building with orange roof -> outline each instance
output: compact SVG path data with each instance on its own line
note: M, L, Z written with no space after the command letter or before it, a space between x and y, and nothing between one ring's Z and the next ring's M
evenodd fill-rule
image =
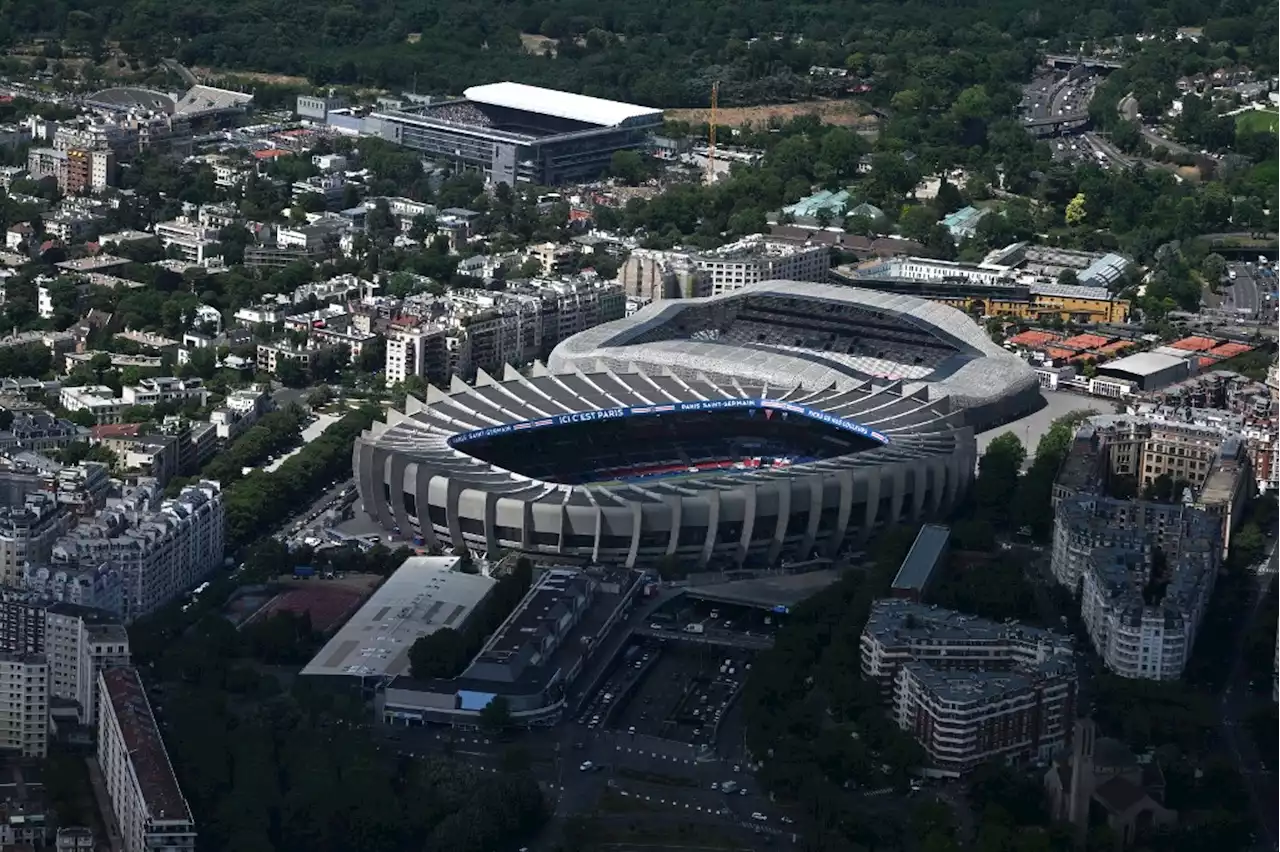
M1099 347L1094 350L1095 354L1106 356L1110 356L1115 355L1130 348L1135 344L1131 341L1125 340L1117 340Z
M1214 339L1198 336L1191 336L1179 340L1169 345L1173 348L1186 351L1208 351L1218 346L1218 341Z
M1038 348L1044 346L1050 342L1058 340L1059 336L1050 332L1035 330L1029 330L1020 333L1009 339L1008 342L1016 346L1022 346L1030 348Z
M289 156L291 152L278 148L271 148L253 152L253 157L260 161L272 160L284 156Z
M1219 359L1225 359L1235 357L1253 351L1253 347L1243 344L1235 342L1226 342L1206 352L1208 356Z
M1065 348L1069 348L1081 350L1091 350L1108 344L1112 338L1103 337L1099 335L1086 333L1077 335L1062 341L1059 345Z

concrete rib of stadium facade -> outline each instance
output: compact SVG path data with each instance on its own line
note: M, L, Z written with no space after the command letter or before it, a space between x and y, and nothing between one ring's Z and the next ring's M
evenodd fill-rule
M965 493L976 465L974 432L946 400L930 401L926 392L904 393L902 382L816 389L675 375L671 370L579 370L554 374L539 362L527 377L509 367L501 382L482 372L473 387L455 378L449 393L432 387L425 402L409 397L404 414L395 411L356 440L353 461L363 508L386 528L419 535L432 547L466 546L489 552L513 550L557 559L645 567L672 556L701 565L772 564L784 556L831 555L865 541L878 526L945 513ZM584 413L721 400L809 410L809 416L846 421L882 443L866 450L777 469L704 471L682 478L572 485L534 479L496 466L467 453L458 437L481 430L522 428Z

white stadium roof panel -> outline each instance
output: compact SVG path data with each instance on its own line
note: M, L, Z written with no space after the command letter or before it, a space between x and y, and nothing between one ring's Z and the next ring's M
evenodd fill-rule
M463 92L465 99L479 104L533 112L564 119L602 126L617 126L630 119L645 117L661 117L662 110L512 82L500 82L470 87Z

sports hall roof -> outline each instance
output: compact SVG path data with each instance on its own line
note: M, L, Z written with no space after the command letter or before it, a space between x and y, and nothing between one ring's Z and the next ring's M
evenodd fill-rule
M521 110L601 126L615 126L636 118L649 117L661 119L662 110L513 82L500 82L470 87L463 92L465 99L478 104Z

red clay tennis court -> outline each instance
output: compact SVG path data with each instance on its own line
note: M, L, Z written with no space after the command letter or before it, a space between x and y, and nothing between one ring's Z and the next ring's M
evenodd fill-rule
M324 633L336 628L357 608L365 596L361 591L337 585L327 585L320 581L314 581L316 585L306 588L294 588L276 595L249 620L254 621L267 617L278 612L287 612L298 614L305 612L310 614L313 630Z

